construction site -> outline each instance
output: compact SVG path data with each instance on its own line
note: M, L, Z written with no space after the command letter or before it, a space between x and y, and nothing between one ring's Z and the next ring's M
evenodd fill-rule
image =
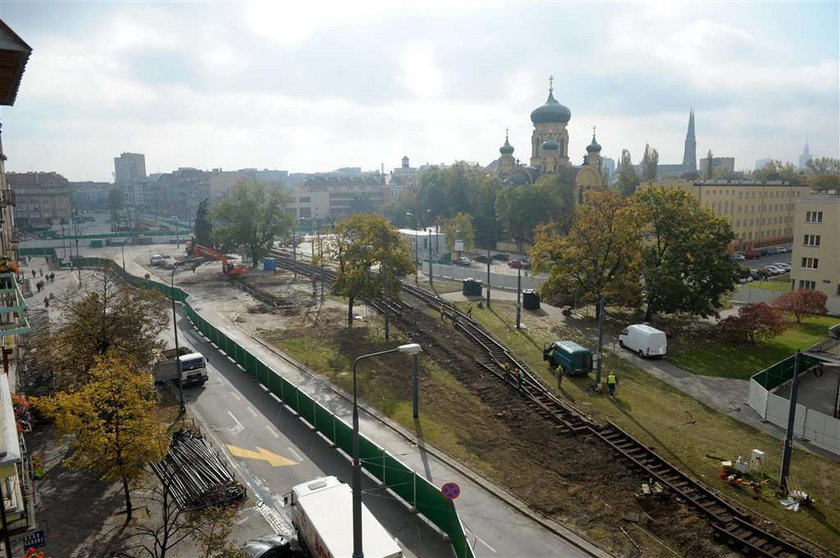
M748 554L772 556L832 556L840 526L837 504L840 464L797 448L793 481L807 497L797 513L781 507L774 488L780 441L737 422L608 355L604 365L618 371L621 382L616 399L592 391L592 377L567 377L560 385L542 360L540 348L546 339L563 338L583 341L592 319L547 308L524 315L522 331L512 328L515 305L510 295L496 291L490 309L479 299L462 296L460 282L439 281L420 289L406 279L400 300L369 300L355 306L353 328L347 328L347 301L330 294L331 270L308 266L299 253L273 251L271 263L247 270L199 251L190 258L181 247L169 246L154 249L186 264L168 269L150 264L148 248L132 248L126 255L163 281L189 291L193 307L215 323L225 323L293 358L330 383L345 391L353 385L348 370L354 356L383 349L400 341L421 343L425 355L420 360L420 422L411 418L411 383L388 365L369 366L359 381L363 403L411 432L420 443L433 446L467 466L479 479L485 478L503 487L538 517L565 526L616 556L718 556ZM765 448L768 464L751 459L751 449ZM820 471L818 476L801 475L803 471Z

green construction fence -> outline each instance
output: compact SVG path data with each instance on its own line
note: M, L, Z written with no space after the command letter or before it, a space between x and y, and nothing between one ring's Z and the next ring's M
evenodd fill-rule
M752 376L753 379L768 391L772 390L793 377L795 361L795 355L790 356ZM800 354L799 372L801 372L819 363L824 362L820 359L806 354Z
M187 292L156 281L136 277L127 273L112 260L101 258L74 258L74 264L83 267L107 268L122 275L126 281L135 286L152 288L182 303L193 326L285 404L325 437L348 455L352 455L352 427L275 371L269 366L203 318L189 303ZM471 558L475 556L453 502L446 499L438 488L416 473L387 451L360 434L360 458L362 465L367 471L449 537L458 558Z

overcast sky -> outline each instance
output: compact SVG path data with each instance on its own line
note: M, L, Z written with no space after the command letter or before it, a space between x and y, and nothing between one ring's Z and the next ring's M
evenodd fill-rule
M179 166L234 169L252 167L311 172L346 166L389 170L407 153L413 165L464 160L486 164L497 157L507 127L518 158L529 160L530 112L546 100L549 74L555 75L555 98L571 109L569 154L579 165L595 124L604 155L616 158L627 147L637 163L647 142L658 149L661 163L681 163L689 109L695 106L698 159L711 149L716 156L735 156L737 168L752 168L756 159L769 157L796 162L807 138L814 156L838 157L840 137L839 2L640 4L539 2L384 1L192 2L18 2L0 0L0 17L33 48L15 106L2 108L3 141L9 171L57 171L71 180L112 180L113 157L124 151L145 153L148 172L168 172Z

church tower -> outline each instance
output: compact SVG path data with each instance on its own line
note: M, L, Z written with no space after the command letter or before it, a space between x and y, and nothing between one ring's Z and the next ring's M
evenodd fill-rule
M511 174L516 166L516 162L513 156L514 149L509 142L508 130L506 130L506 136L504 145L499 150L501 156L499 160L499 167L498 171L501 176L505 177Z
M539 169L543 172L556 172L558 166L564 166L569 165L568 149L569 135L566 127L571 117L571 113L569 109L555 100L553 96L553 75L549 79L549 96L544 104L532 111L531 118L534 128L532 135L532 147L531 166Z
M683 167L685 172L697 172L696 154L695 121L693 107L690 112L687 135L685 142L683 162Z

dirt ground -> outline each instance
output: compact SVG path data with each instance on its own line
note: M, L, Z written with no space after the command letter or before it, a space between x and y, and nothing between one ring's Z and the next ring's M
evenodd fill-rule
M401 367L393 362L367 365L360 381L362 397L427 442L439 446L510 491L540 513L591 538L611 552L621 556L716 556L737 555L712 540L709 524L676 499L650 506L635 497L645 479L593 438L563 435L526 405L524 399L475 363L476 350L463 336L424 311L404 312L398 335L424 344L424 353L432 359L421 372L421 404L425 417L418 427L395 401L410 401L410 383L392 371ZM381 318L361 307L355 309L360 318L352 330L346 328L346 304L327 296L324 306L314 305L311 283L297 281L287 272L249 275L247 285L281 298L287 305L281 309L251 302L248 296L218 278L185 277L177 282L190 289L197 304L205 296L219 296L219 287L225 287L225 302L215 310L223 312L243 330L262 337L289 352L342 388L350 388L349 368L353 355L382 349Z

